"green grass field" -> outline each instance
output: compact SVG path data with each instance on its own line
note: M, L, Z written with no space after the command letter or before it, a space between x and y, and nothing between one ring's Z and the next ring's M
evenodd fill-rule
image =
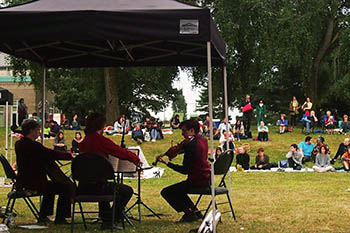
M236 222L228 214L224 214L218 226L217 232L298 232L350 232L350 224L347 220L350 216L350 206L348 202L350 198L350 193L345 190L350 187L349 181L350 174L333 172L320 174L316 173L247 173L238 172L231 173L232 195L232 200L237 218ZM166 214L160 220L153 217L143 217L141 224L134 222L134 227L127 226L126 232L155 232L160 233L187 232L192 229L199 227L200 222L181 224L174 223L182 216L172 209L160 196L161 189L166 186L182 180L186 177L167 168L161 179L142 180L142 193L144 202L158 213ZM301 129L297 129L293 132L281 135L277 133L277 128L271 127L269 135L271 142L260 142L249 140L236 141L236 147L242 143L249 143L251 148L251 165L255 158L257 149L262 146L273 162L284 159L290 145L304 140L305 135L301 134ZM149 163L152 163L156 155L164 152L170 147L171 141L178 142L183 141L179 130L172 135L165 135L165 139L154 143L148 142L141 145L143 151ZM16 220L16 225L35 223L34 219L22 200L19 200L15 207L19 214ZM323 135L330 148L333 156L345 136L341 135ZM69 232L69 226L56 226L52 224L44 231L35 230L11 229L11 232ZM6 206L6 195L9 188L0 188L0 206ZM65 131L66 139L69 148L74 133L73 131ZM88 225L88 232L98 232L100 225ZM125 183L136 189L136 180L125 180ZM75 232L85 232L82 224L75 225ZM121 139L120 135L109 137L119 145ZM210 200L209 196L201 201L201 207L205 207ZM136 145L127 135L126 146ZM52 147L52 140L45 140L45 146ZM4 143L4 131L0 131L0 141ZM181 154L173 161L180 163L182 158ZM147 210L142 207L142 214L150 214ZM312 133L314 139L320 135ZM1 153L4 153L4 148L1 148ZM341 166L338 161L335 166ZM307 165L312 168L312 162ZM223 196L217 198L223 201ZM134 197L129 204L134 203ZM225 205L218 208L226 208ZM80 220L78 214L76 220ZM219 141L215 141L216 146Z

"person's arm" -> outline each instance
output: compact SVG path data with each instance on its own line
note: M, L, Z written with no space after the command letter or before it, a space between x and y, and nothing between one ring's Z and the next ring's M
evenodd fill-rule
M326 162L324 166L326 167L331 166L330 159L330 157L327 153L326 157L326 159L327 157Z
M269 131L267 126L265 126L264 129L264 131L268 133Z
M290 150L286 155L286 157L287 159L292 157L292 152Z
M320 167L322 167L322 165L320 161L320 154L317 154L315 161L315 166Z
M123 160L127 160L133 163L138 166L140 162L140 158L132 152L125 149L117 145L111 140L102 136L103 137L99 143L103 143L105 151L108 154Z
M61 160L71 160L72 158L72 157L70 153L53 150L48 148L44 146L38 142L36 142L35 146L35 150L37 154L41 155L43 157L40 159L44 159Z
M182 174L188 174L190 169L190 165L194 162L193 160L193 156L194 158L196 152L196 148L192 145L189 145L184 155L184 157L182 165L180 165L174 164L170 162L166 163L167 166L172 169Z
M265 154L262 166L263 168L269 165L269 156Z

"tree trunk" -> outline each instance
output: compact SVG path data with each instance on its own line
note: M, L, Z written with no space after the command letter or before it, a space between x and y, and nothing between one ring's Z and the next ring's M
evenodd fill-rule
M317 52L316 56L313 62L312 72L312 76L310 82L310 84L309 95L313 103L313 108L315 109L319 107L318 104L318 82L320 65L328 49L333 42L337 39L339 35L337 34L333 37L335 18L332 16L329 20L324 38L322 44L320 48Z
M119 95L117 87L117 83L116 81L117 75L116 68L111 67L108 67L104 68L105 85L106 99L106 114L107 124L109 125L113 125L114 123L120 115L120 110Z

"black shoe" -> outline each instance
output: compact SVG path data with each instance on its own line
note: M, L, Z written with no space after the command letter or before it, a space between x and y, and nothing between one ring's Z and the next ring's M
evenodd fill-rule
M332 158L330 162L333 166L335 164L335 160L333 159Z
M57 225L69 225L70 224L67 220L63 218L64 219L55 219L54 224Z
M199 211L196 211L194 212L198 219L203 219L204 218L203 214Z
M192 214L184 214L180 220L179 219L178 223L191 222L197 221L198 219L197 215L194 213L190 213Z
M114 225L112 222L102 222L101 226L101 230L113 229Z
M51 222L51 220L47 217L39 217L38 222L36 223L41 224L47 224Z

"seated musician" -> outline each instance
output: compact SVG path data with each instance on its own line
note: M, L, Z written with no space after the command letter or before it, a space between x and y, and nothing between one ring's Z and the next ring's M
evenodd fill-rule
M23 122L22 127L23 138L16 142L15 147L18 172L16 184L17 188L23 188L26 192L35 193L43 193L43 198L41 204L39 216L39 223L49 223L47 216L54 214L53 212L55 194L59 194L57 205L55 224L67 224L65 218L69 218L71 215L71 200L73 192L73 188L72 184L69 180L58 167L54 160L60 159L65 160L72 160L71 154L46 148L36 140L40 135L40 125L34 120L27 120ZM47 175L51 178L52 181L48 181ZM54 170L56 171L55 175L51 172Z
M111 140L103 136L103 130L106 123L105 117L97 113L91 113L86 120L85 137L79 145L79 153L89 152L96 153L108 159L111 156L116 157L123 160L127 160L135 164L136 166L141 167L142 165L138 156L131 152L117 145ZM118 221L122 219L122 212L133 195L133 189L129 186L122 184L117 184L117 199L119 200L116 207L116 220ZM77 191L86 194L97 194L112 193L112 184L106 181L105 183L93 184L80 184ZM112 228L114 223L111 222L112 218L112 209L108 202L99 202L99 215L102 221L102 229Z
M195 120L186 120L181 123L180 126L183 135L185 139L190 139L188 143L184 145L184 157L182 165L177 165L167 161L159 155L157 158L158 160L174 170L187 175L187 179L179 183L167 187L162 190L161 194L166 201L178 212L185 212L180 221L181 222L191 222L202 218L202 216L186 193L192 188L203 188L208 187L210 176L210 168L208 162L208 144L207 139L199 135L199 123Z

